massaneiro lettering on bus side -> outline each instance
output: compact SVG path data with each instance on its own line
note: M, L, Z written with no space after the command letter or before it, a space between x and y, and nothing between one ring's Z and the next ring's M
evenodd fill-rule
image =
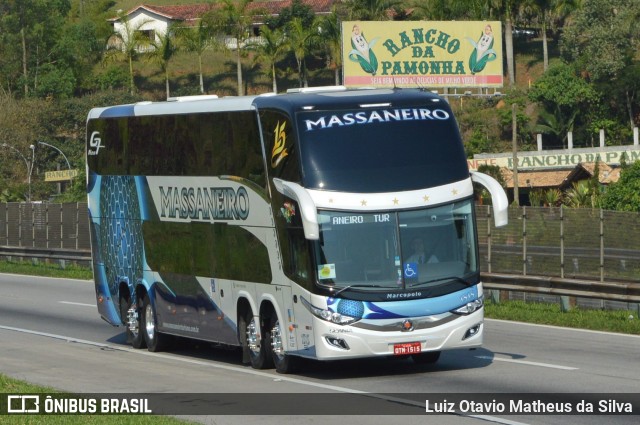
M160 196L160 217L206 220L246 220L249 215L249 196L246 189L241 186L236 189L229 187L185 187L159 186Z
M351 112L340 115L338 114L322 116L314 120L310 119L305 120L306 131L354 125L363 125L375 123L385 123L399 121L406 121L443 120L449 120L450 114L446 111L441 109L413 108L401 109L363 111L357 112Z

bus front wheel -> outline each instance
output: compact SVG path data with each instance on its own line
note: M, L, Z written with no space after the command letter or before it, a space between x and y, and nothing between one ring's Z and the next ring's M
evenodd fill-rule
M249 358L252 367L256 369L265 369L271 366L271 360L268 354L267 347L267 343L270 339L268 332L266 332L261 329L259 320L254 316L250 309L243 319L241 333L243 330L246 336L244 343L247 347L242 347L248 350Z
M270 322L270 339L269 343L271 354L276 371L283 374L292 373L295 368L295 358L285 353L284 348L285 343L283 340L284 333L277 317L274 312L271 318Z
M143 300L142 319L142 332L146 344L149 351L153 352L162 351L166 344L169 336L159 332L157 328L157 323L155 309L148 296L144 296Z

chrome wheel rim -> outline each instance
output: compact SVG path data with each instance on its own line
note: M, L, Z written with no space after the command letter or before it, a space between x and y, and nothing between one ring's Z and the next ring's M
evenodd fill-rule
M283 347L281 329L279 323L277 319L271 331L271 344L272 350L279 360L282 360L284 357L284 351Z
M260 346L258 332L258 328L256 324L255 318L252 317L249 323L248 322L246 333L247 345L249 349L253 355L258 355L260 351Z
M153 309L150 303L145 307L145 327L146 333L150 340L153 340L155 335L155 319Z

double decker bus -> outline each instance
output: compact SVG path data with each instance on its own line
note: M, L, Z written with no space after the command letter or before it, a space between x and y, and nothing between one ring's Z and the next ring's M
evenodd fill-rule
M87 180L94 276L98 311L109 324L124 327L132 347L160 351L179 336L242 348L242 360L256 368L274 367L283 374L292 371L298 358L328 360L383 356L411 356L416 363L435 363L443 350L480 347L483 336L483 292L480 277L472 182L483 184L492 196L496 226L506 225L508 200L501 186L487 175L469 171L456 121L446 101L423 89L348 89L338 87L285 94L150 102L91 109L87 123Z

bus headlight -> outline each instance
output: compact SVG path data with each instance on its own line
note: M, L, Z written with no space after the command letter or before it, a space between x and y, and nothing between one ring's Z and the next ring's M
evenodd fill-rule
M314 306L308 301L304 297L300 297L302 304L315 316L325 321L339 325L348 325L358 320L353 317L323 309Z
M483 295L477 299L466 304L452 311L452 313L464 315L468 315L473 313L479 309L483 307L484 302L483 301Z

